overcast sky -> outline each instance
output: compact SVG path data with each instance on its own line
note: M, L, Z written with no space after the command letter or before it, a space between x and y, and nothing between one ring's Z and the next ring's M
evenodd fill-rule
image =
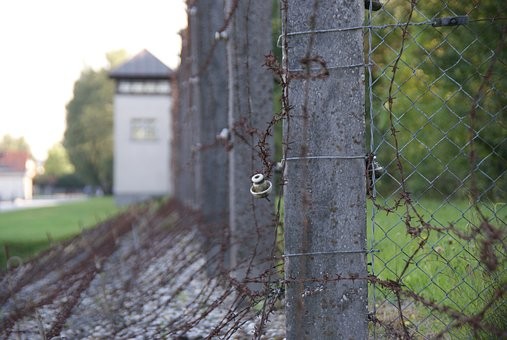
M0 2L0 138L7 133L15 137L25 137L37 159L44 160L48 149L54 144L62 140L65 127L65 105L72 97L73 85L85 67L97 69L106 65L105 53L113 50L124 49L132 55L146 48L173 69L179 64L180 40L178 33L186 25L185 0L13 0Z

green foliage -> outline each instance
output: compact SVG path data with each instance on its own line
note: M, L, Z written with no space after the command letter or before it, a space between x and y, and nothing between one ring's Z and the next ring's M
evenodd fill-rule
M112 189L113 143L113 108L114 82L108 78L106 69L98 71L87 69L82 72L79 80L75 83L73 99L67 105L67 127L64 138L64 146L68 153L71 162L74 166L77 174L88 184L100 186L105 193L110 193Z
M280 4L278 0L273 0L272 9L272 52L276 58L281 64L282 56L282 49L278 45L278 40L282 32L282 27L280 13Z
M58 177L57 177L55 183L54 181L54 186L57 188L61 188L67 191L73 192L80 191L85 187L85 183L83 183L81 179L74 173L68 173L70 174L65 174Z
M463 197L469 194L473 177L482 193L496 200L506 200L507 177L503 176L507 154L505 109L507 102L505 95L507 89L505 47L504 24L475 20L495 17L503 1L491 0L476 2L448 1L444 2L434 1L419 1L411 22L422 22L436 18L461 14L468 14L471 22L465 26L447 27L433 27L429 25L409 26L407 39L393 80L394 66L402 45L402 27L388 27L373 30L373 60L375 64L372 81L375 142L379 147L377 154L380 161L387 166L392 177L383 179L379 184L381 194L388 195L396 189L400 180L395 159L396 153L399 152L409 189L413 194L434 197ZM392 0L385 5L388 12L380 11L373 16L372 24L379 25L403 22L407 19L410 8L410 1ZM391 118L399 147L396 151L395 141L391 133ZM388 102L389 94L393 100L391 113ZM392 81L393 91L388 93Z
M272 53L281 66L282 54L281 48L277 44L281 33L281 27L280 8L278 0L274 0L272 10ZM282 143L283 137L283 121L279 120L274 126L273 132L274 146L274 161L280 161L283 157L283 147ZM274 114L281 114L282 110L282 88L279 82L275 80L274 82L273 99L273 110ZM280 179L280 174L274 173L275 183L279 183ZM275 185L275 189L278 193L280 189L280 185Z
M6 262L5 253L6 248L10 256L19 256L26 259L47 248L54 242L60 241L71 237L105 219L116 213L118 209L111 197L100 197L77 202L63 204L58 206L32 209L0 213L0 271L4 270Z
M44 164L44 173L49 176L53 176L56 177L75 172L74 171L74 167L70 162L67 153L65 149L61 143L57 143L48 151L48 155L46 160Z
M416 238L409 235L403 222L404 208L400 208L392 213L377 211L374 220L374 224L368 231L368 239L373 241L372 248L378 251L374 256L372 272L381 279L386 280L400 281L405 289L421 296L428 301L433 301L436 306L449 308L470 315L478 314L493 298L494 291L507 283L507 264L500 240L497 240L496 253L499 260L499 267L494 271L489 271L481 258L481 237L471 241L458 237L456 233L450 230L434 231L426 231ZM442 203L438 200L422 200L416 205L427 222L437 227L444 228L451 226L467 233L482 220L465 200ZM406 303L405 316L421 334L431 337L455 321L450 316L418 303ZM489 204L481 204L480 208L487 219L495 226L504 224L507 219L507 206L503 204L493 206ZM487 311L485 323L490 322L497 328L506 327L498 313L506 317L505 303L500 303ZM376 287L376 302L384 305L396 305L395 294L387 289ZM471 330L466 326L451 330L452 336L458 338L470 338ZM421 248L422 239L427 239ZM407 260L410 264L406 270Z
M70 162L66 151L61 143L57 143L48 151L48 155L44 165L44 173L37 175L34 179L34 184L41 188L51 188L59 190L63 189L66 191L76 191L82 188L84 185L75 174L74 166Z
M128 59L129 56L125 50L121 49L122 50L118 50L112 51L106 54L106 58L109 64L109 68L113 68L117 66L123 62Z
M30 154L30 148L24 137L16 138L6 133L0 141L0 152L3 151L26 151Z
M418 1L411 19L412 23L427 23L419 25L409 25L405 41L403 37L404 23L408 20L412 1L390 0L384 4L384 10L372 14L372 25L380 27L372 30L372 84L368 112L372 111L374 139L372 143L380 163L387 168L387 173L377 182L378 200L398 197L402 178L399 165L402 169L406 187L426 222L438 227L453 226L466 234L478 229L479 237L467 241L452 231L426 231L415 237L408 235L405 224L407 210L390 214L379 213L374 217L375 232L368 235L380 253L374 259L374 273L383 279L400 280L405 289L434 302L436 306L450 308L469 315L477 314L493 299L495 290L507 283L505 253L500 245L503 239L496 240L496 248L487 254L499 261L498 270L491 272L483 256L485 231L481 229L484 221L467 201L473 189L478 191L478 205L489 222L501 229L507 219L505 206L498 210L491 208L507 200L505 168L507 157L506 129L507 81L505 22L487 20L498 16L498 9L504 7L504 1L494 0L472 1L438 0ZM419 304L406 302L404 313L408 320L405 325L430 338L456 322L450 316ZM505 330L506 303L498 303L486 312L484 322ZM467 14L471 22L462 26L434 27L429 23L434 19ZM489 337L466 325L450 330L452 338ZM381 298L394 303L394 293L381 287L376 293ZM416 226L415 216L410 217Z

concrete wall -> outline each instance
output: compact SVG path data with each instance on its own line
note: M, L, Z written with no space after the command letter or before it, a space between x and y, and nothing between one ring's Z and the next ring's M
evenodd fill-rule
M138 95L116 94L114 104L114 136L115 140L114 153L114 193L118 204L126 204L152 197L165 196L173 193L170 164L171 154L170 141L171 122L170 117L171 97L163 95ZM138 139L134 138L132 128L133 120L152 119L156 122L153 126L156 138Z

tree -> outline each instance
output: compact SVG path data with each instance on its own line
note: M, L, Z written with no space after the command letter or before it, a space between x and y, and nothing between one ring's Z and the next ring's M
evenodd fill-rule
M443 2L435 0L419 1L412 17L412 22L423 22L456 15L468 15L471 22L462 26L452 26L434 27L430 24L409 26L407 39L399 63L395 64L402 42L402 27L386 25L405 21L410 10L410 1L392 0L386 10L373 15L372 24L385 27L373 30L373 107L378 158L387 167L391 177L385 176L379 183L378 190L387 195L398 187L396 180L396 163L394 155L399 152L406 177L409 181L408 190L416 194L432 195L436 197L463 197L469 193L471 168L475 172L478 187L487 189L489 197L504 198L504 163L507 156L507 145L505 141L505 91L507 84L504 76L505 70L505 43L504 24L482 20L488 18L494 18L501 2L497 0L484 0L479 3L450 0ZM392 110L393 126L391 127L388 100L390 94L393 101ZM395 149L391 128L396 129L398 150ZM395 65L396 69L391 94L388 93ZM472 150L476 159L474 165L470 158ZM474 121L470 121L472 112Z
M117 50L109 52L106 54L106 58L109 64L109 68L112 68L117 66L129 58L129 56L125 50L121 49L122 50Z
M48 152L48 157L44 164L44 173L49 176L54 176L55 178L64 175L72 173L75 171L74 166L70 162L68 155L65 149L61 143L56 143Z
M8 134L5 134L0 142L0 152L3 151L25 151L31 154L30 148L24 137L16 138Z
M64 137L64 146L68 153L71 162L76 169L76 173L86 184L98 186L106 193L112 193L113 161L113 106L114 84L108 77L108 70L104 69L97 71L90 69L85 69L75 84L73 97L66 107L67 111L67 127ZM110 63L119 62L117 53L113 54L108 55Z
M113 169L113 108L114 82L108 78L108 70L115 66L127 58L127 53L123 50L109 52L106 56L109 66L98 71L90 69L84 69L74 87L74 95L72 99L67 105L67 126L63 144L75 169L77 174L86 184L98 186L106 193L112 193Z
M76 191L81 190L84 185L80 179L76 176L74 167L70 162L67 152L61 143L56 143L48 152L47 158L44 164L44 172L37 175L34 179L34 184L38 185L43 191L45 193L51 193L55 190L59 191L63 190L67 191Z

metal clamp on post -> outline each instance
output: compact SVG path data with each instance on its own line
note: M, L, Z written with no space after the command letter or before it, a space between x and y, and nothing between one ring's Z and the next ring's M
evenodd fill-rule
M433 20L432 25L433 27L450 26L466 25L469 21L468 16L454 16L456 17L451 17L437 18Z

